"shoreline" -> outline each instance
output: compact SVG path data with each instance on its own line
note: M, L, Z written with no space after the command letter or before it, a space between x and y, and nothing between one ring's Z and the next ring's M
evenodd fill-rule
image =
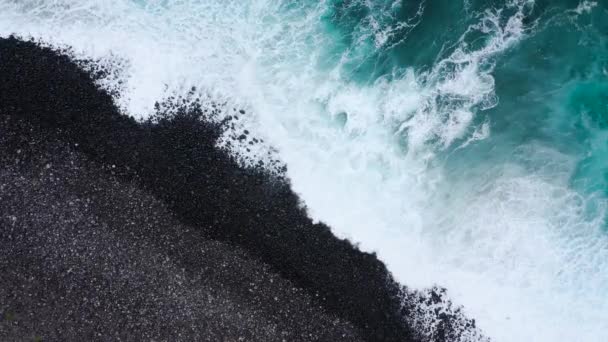
M358 335L365 341L456 341L476 331L474 320L467 319L444 298L443 292L432 290L422 294L411 291L396 282L383 263L372 254L359 251L351 242L336 238L325 224L313 224L287 180L274 176L262 168L243 168L227 152L217 148L215 144L223 129L221 124L205 121L206 108L197 107L179 108L171 115L159 110L153 120L138 122L121 114L114 104L111 96L95 86L93 77L60 52L13 38L0 39L0 119L12 138L5 143L4 164L23 152L18 152L34 138L46 142L28 152L33 156L39 155L47 141L68 147L89 163L97 164L100 173L118 182L135 188L153 197L188 234L188 241L174 237L184 248L173 251L186 273L201 276L197 256L197 241L236 247L257 263L267 265L271 274L276 274L284 284L292 284L303 292L303 301L310 297L309 309L318 308L329 317L337 318L343 331L353 340ZM428 307L441 304L450 310L422 311L420 302L428 301ZM428 323L422 315L435 315L427 326L419 326ZM67 158L61 153L57 152L54 158ZM3 243L8 243L7 237L2 235Z

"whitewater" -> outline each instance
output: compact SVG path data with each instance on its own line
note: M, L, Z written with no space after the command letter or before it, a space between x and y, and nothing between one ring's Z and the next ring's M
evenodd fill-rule
M244 163L276 157L286 164L288 177L314 219L328 223L336 236L348 238L365 251L376 252L399 282L411 288L446 287L448 295L493 341L604 341L608 335L608 234L606 227L606 171L608 112L608 64L605 37L608 8L599 1L556 1L554 5L527 0L489 1L411 1L167 0L134 1L124 0L0 0L0 37L13 34L66 50L76 58L96 61L84 67L112 70L97 82L113 93L117 104L127 114L143 120L153 113L155 103L191 92L190 97L247 109L239 124L266 143L257 146L231 146Z

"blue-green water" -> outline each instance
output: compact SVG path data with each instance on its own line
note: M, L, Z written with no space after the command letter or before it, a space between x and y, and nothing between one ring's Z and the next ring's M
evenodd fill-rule
M289 177L314 218L329 222L336 234L352 239L364 249L376 251L401 283L420 288L436 284L446 286L454 301L477 320L481 330L496 341L604 341L608 333L608 231L605 214L608 192L608 4L604 1L558 0L388 0L384 1L348 0L302 1L276 0L111 0L0 1L0 36L15 33L40 39L46 45L71 46L76 57L92 58L117 72L99 85L119 92L116 100L128 115L147 117L155 101L198 87L201 99L221 99L249 109L242 125L268 142L269 147L250 150L236 148L235 153L263 159L269 150L287 163Z
M524 5L523 31L526 36L522 41L499 54L491 56L481 62L493 69L492 74L496 82L495 91L500 100L493 108L478 111L477 122L490 119L494 137L478 142L474 153L492 149L493 158L503 159L523 144L533 141L551 146L578 159L577 167L570 184L581 192L607 192L606 156L607 143L605 133L608 123L608 59L607 55L608 21L608 7L600 2L562 1L530 1ZM423 1L413 1L397 6L390 2L369 6L366 2L348 1L334 1L326 19L332 28L339 31L339 52L347 46L353 49L353 62L347 66L354 80L371 83L383 75L398 73L409 67L422 74L451 54L463 42L467 42L467 50L474 51L487 44L492 37L472 28L487 9L502 9L502 3L495 1L438 1L427 4ZM369 34L369 17L374 17L382 27L397 27L402 23L408 23L402 28L396 28L381 50L374 47L374 37ZM506 8L496 18L503 23L514 14L515 9ZM461 150L451 155L454 164L461 154L465 158L469 151Z
M492 138L482 140L467 149L458 149L458 141L443 151L445 161L456 177L471 163L498 163L508 161L520 146L533 143L552 147L576 160L576 167L569 180L570 187L584 194L596 194L601 198L605 197L608 187L606 130L608 123L608 75L607 62L608 8L605 3L588 1L544 1L512 2L512 7L499 1L411 1L395 5L395 2L382 2L372 5L362 1L334 1L325 18L330 28L338 31L336 53L342 53L346 46L351 49L352 61L346 66L351 80L368 84L385 75L401 75L408 67L423 75L465 43L467 51L481 50L494 37L478 26L486 11L499 9L496 20L503 25L523 6L522 28L525 38L510 48L480 60L481 68L489 68L496 83L494 92L500 100L491 108L476 110L476 122L491 121ZM383 30L391 30L381 49L376 48L369 17L375 19ZM457 66L452 66L443 71L449 73Z

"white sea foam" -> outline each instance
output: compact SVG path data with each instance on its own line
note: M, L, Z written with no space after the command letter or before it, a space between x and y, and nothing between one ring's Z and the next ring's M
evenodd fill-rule
M580 15L580 14L589 13L597 6L597 2L593 1L583 1L581 2L580 2L576 9L572 10L576 13Z
M608 304L605 294L608 289L608 246L600 230L603 207L590 219L586 213L590 200L568 189L568 177L573 171L575 161L545 146L532 144L520 150L510 162L498 165L473 164L454 180L436 158L437 153L453 147L463 149L480 139L491 139L489 121L474 125L478 112L496 105L492 59L525 37L522 21L529 1L511 1L502 9L487 9L450 52L424 74L412 69L382 78L364 87L346 79L346 66L361 55L356 50L365 46L371 36L373 48L390 48L390 40L416 24L417 17L402 25L383 27L380 18L366 18L368 28L353 45L336 52L337 42L321 20L329 1L300 4L284 0L230 1L200 1L54 0L0 0L0 35L17 34L41 39L46 45L71 46L76 56L97 59L119 75L99 82L103 87L121 90L118 102L126 113L144 118L157 100L197 87L203 95L247 109L243 125L278 149L281 159L287 163L294 187L308 206L313 217L329 223L336 234L354 240L364 249L376 251L402 283L422 289L435 284L447 287L451 295L488 335L499 341L602 341L608 334ZM467 35L481 32L490 38L482 47L467 46ZM506 21L499 18L507 9L513 13ZM330 55L337 63L326 63Z

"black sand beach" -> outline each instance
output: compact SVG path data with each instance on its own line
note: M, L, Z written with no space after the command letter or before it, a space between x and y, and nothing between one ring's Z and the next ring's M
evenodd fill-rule
M93 77L62 53L11 37L0 41L0 275L0 340L75 341L79 340L288 341L455 341L475 324L457 311L429 311L436 319L427 327L421 326L422 304L444 303L440 291L430 291L427 295L410 292L397 283L377 256L360 251L348 241L336 238L325 224L314 224L285 179L258 168L242 168L231 155L215 146L224 126L205 119L215 110L198 106L176 107L177 115L159 111L154 119L140 123L120 113L109 94L97 88Z

